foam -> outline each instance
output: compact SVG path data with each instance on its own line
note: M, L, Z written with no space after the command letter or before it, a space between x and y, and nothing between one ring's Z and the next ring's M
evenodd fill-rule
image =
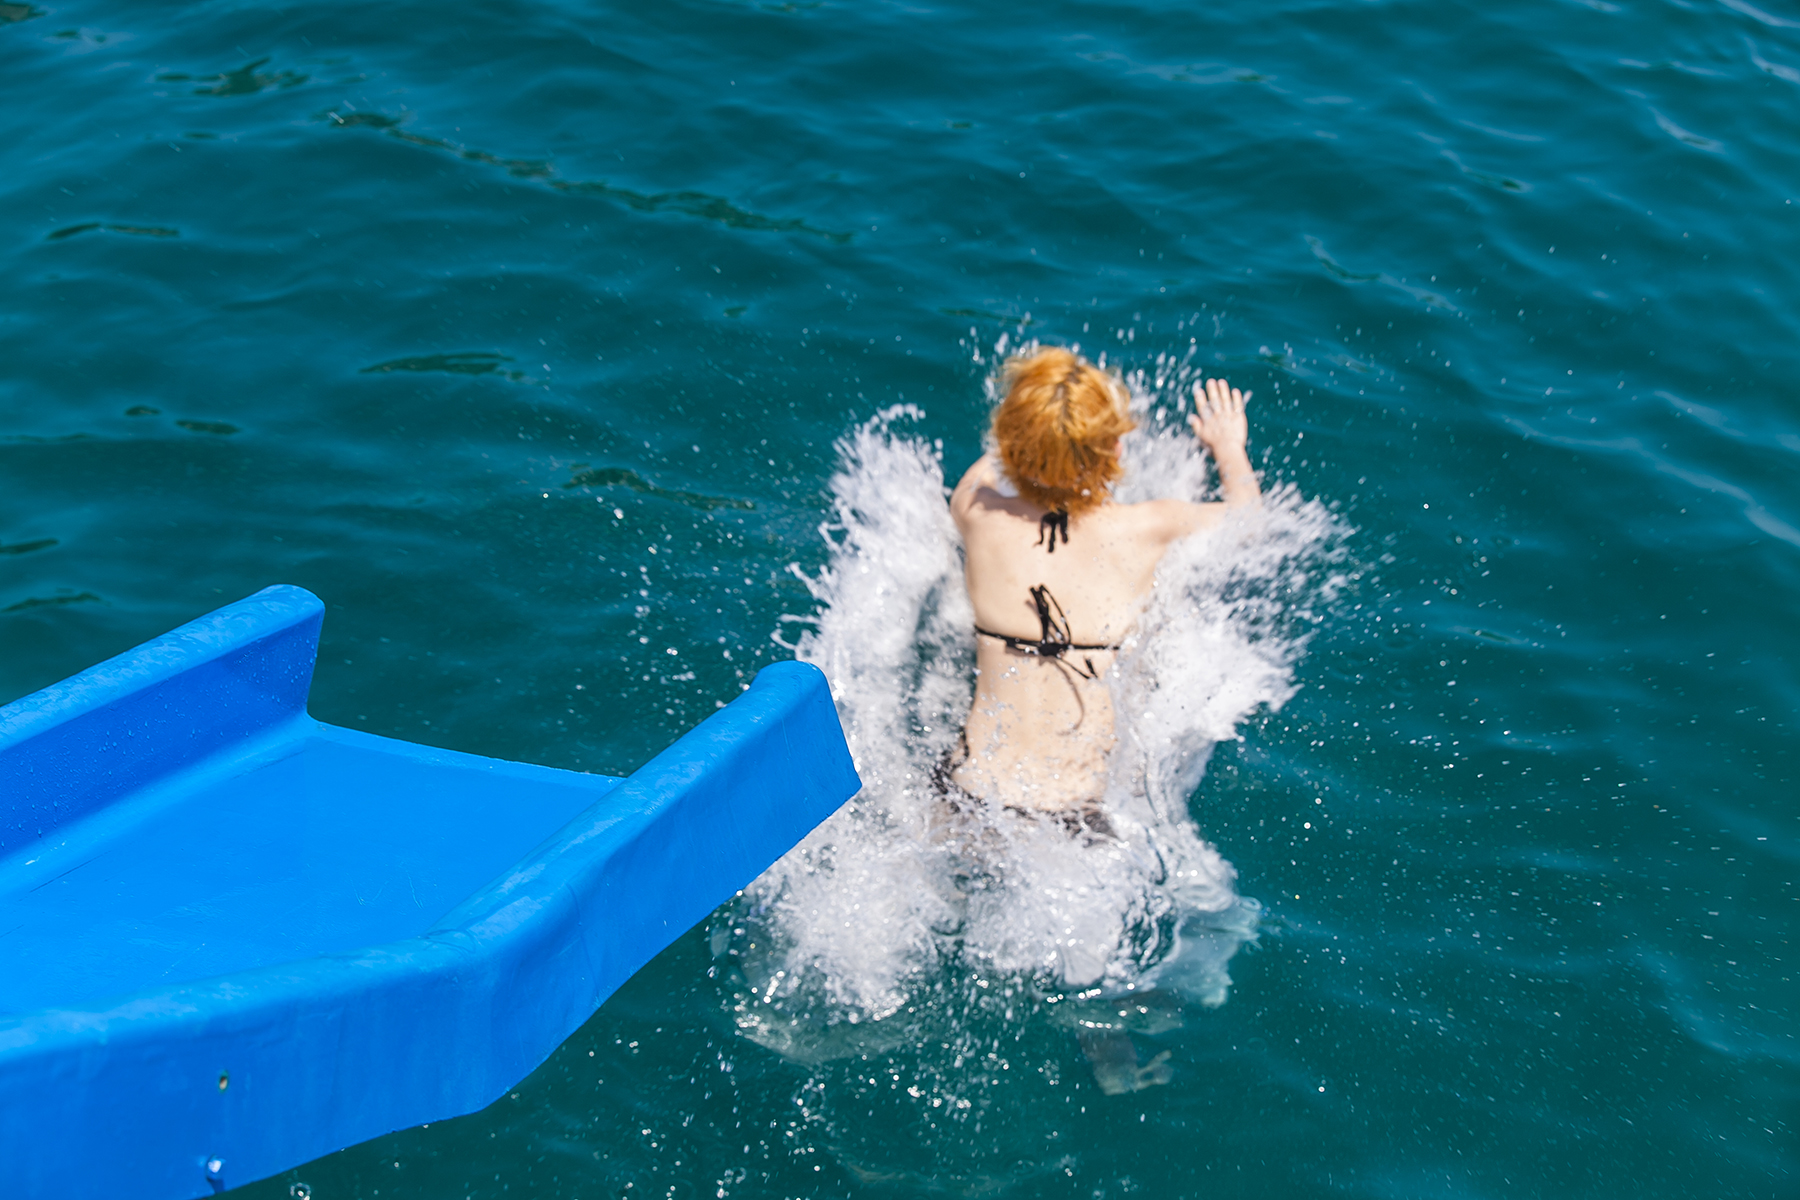
M806 583L819 608L782 619L805 630L791 648L829 677L865 790L752 885L713 935L715 954L734 953L743 980L735 1014L745 1034L795 1058L814 1060L873 1049L890 1039L879 1027L925 991L942 992L944 967L1025 981L1039 997L1076 992L1087 998L1161 987L1208 1006L1226 1000L1232 954L1255 937L1259 905L1236 891L1236 871L1202 835L1189 810L1212 747L1258 710L1276 710L1294 694L1293 666L1336 587L1344 525L1317 502L1276 486L1260 511L1245 512L1172 548L1111 679L1120 735L1105 799L1117 840L1074 839L1052 824L995 815L981 832L978 856L934 838L932 768L954 743L971 698L974 660L973 615L962 583L959 539L947 510L941 448L913 432L924 413L905 404L882 411L838 441L826 566ZM1190 432L1156 397L1186 394L1187 370L1161 363L1155 374L1128 376L1141 427L1125 439L1120 500L1202 495L1205 462Z

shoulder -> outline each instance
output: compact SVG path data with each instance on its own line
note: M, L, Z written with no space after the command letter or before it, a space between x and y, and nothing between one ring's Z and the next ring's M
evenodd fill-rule
M1224 505L1216 503L1197 503L1174 499L1158 499L1122 507L1141 535L1149 539L1164 543L1171 543L1199 530L1213 526L1220 520Z
M992 488L998 480L999 474L997 466L989 455L982 455L964 473L952 492L952 505L967 504L974 494L982 488Z
M1004 486L1004 478L997 464L991 456L984 455L966 471L952 493L950 503L952 516L960 526L986 515L1017 514L1032 507Z

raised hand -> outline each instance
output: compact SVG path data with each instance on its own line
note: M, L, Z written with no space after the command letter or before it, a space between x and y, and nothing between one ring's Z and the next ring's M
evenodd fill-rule
M1218 458L1222 451L1243 450L1247 443L1248 426L1245 408L1252 395L1231 387L1224 379L1208 379L1203 384L1195 383L1193 395L1196 413L1189 417L1189 424L1198 440Z
M1231 387L1224 379L1210 379L1194 387L1195 413L1188 418L1196 437L1211 455L1220 477L1221 499L1228 505L1254 504L1260 500L1260 487L1247 455L1248 426L1245 408L1251 395Z

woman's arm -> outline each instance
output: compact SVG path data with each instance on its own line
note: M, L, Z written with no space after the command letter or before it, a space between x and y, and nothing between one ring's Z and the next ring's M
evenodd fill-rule
M1196 384L1194 391L1195 414L1188 419L1197 438L1212 456L1219 472L1223 503L1230 506L1254 504L1260 502L1260 487L1247 455L1247 419L1245 410L1250 395L1233 388L1223 379L1207 379L1203 385Z

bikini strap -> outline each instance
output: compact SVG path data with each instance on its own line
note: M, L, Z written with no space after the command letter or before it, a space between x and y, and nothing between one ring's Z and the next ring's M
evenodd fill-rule
M1058 509L1046 512L1039 520L1039 537L1036 544L1046 546L1047 552L1054 554L1057 536L1059 531L1064 544L1068 544L1069 536L1068 528L1069 518L1067 511Z
M1008 650L1063 661L1069 651L1115 651L1121 648L1117 645L1073 643L1067 617L1046 585L1038 585L1029 589L1040 623L1040 638L1035 641L993 632L976 625L976 634L1004 641ZM1089 659L1084 659L1085 671L1075 670L1089 679L1099 679L1099 674Z
M1066 616L1046 585L1038 585L1029 589L1040 623L1040 645L1068 647L1072 642L1072 637Z

